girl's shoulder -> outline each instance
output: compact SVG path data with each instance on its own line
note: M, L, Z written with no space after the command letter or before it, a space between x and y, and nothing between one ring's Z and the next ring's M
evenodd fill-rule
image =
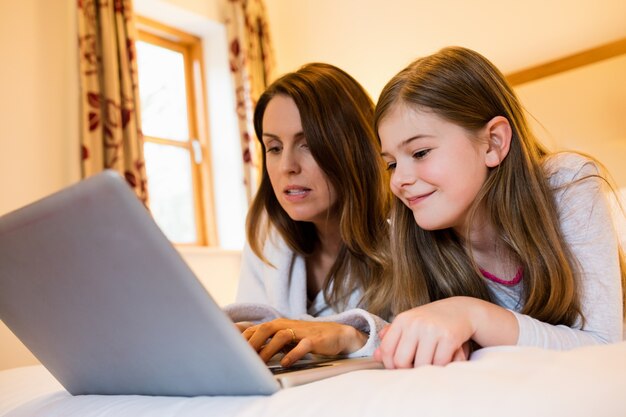
M598 162L591 157L575 152L567 152L563 151L554 153L547 156L543 162L543 168L549 183L553 187L558 187L569 184L588 177L597 177L601 172Z

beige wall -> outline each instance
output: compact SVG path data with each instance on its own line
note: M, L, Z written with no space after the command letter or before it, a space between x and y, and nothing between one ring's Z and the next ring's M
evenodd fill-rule
M79 178L78 156L78 110L76 37L73 8L75 0L54 1L24 0L16 2L0 1L0 109L0 215L33 201L63 187ZM35 359L0 321L0 370L10 365L37 363Z
M0 2L0 107L0 215L63 187L79 178L78 116L77 61L75 21L73 10L75 0L44 1L34 0Z
M356 77L376 100L385 83L397 72L418 56L432 53L446 45L460 45L474 49L488 57L505 73L516 71L621 38L626 37L626 0L498 0L474 0L470 1L452 0L425 1L413 0L265 0L270 20L270 28L275 47L279 74L293 70L307 62L322 61L337 65Z
M480 0L465 3L454 0L443 0L436 2L419 2L412 0L326 0L306 1L266 0L279 74L297 69L302 64L313 61L325 61L339 66L355 76L375 99L384 85L393 75L416 57L433 52L446 45L459 45L472 48L485 55L506 74L546 62L618 39L626 37L626 2L622 0L599 0L592 3L586 0L558 0L547 2L540 0L518 1L502 0L496 7L492 1ZM626 59L621 57L520 86L517 90L525 106L546 127L547 132L537 128L540 137L554 149L574 149L591 154L607 165L621 188L626 185Z
M599 159L607 168L620 188L626 187L626 54L621 56L582 67L518 86L516 90L520 98L531 115L530 120L538 136L553 149L573 149L587 153Z

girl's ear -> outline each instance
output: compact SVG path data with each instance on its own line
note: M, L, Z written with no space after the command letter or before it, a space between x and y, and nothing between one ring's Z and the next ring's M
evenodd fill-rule
M508 154L512 137L512 130L508 119L502 116L496 116L487 123L484 129L488 139L488 148L485 157L485 162L488 167L492 168L498 166L505 158Z

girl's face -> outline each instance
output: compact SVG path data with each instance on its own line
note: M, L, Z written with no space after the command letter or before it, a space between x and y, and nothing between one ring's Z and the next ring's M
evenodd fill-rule
M328 211L337 202L337 194L324 173L311 154L302 127L299 111L293 99L284 95L278 95L271 99L267 106L262 120L263 128L263 141L266 152L266 168L275 194L282 207L293 220L312 222L319 228L329 219Z
M382 145L382 155L391 174L390 184L392 191L413 213L416 223L425 230L436 230L452 228L463 234L468 212L487 176L489 170L484 159L488 149L488 141L477 138L461 127L445 120L432 112L415 110L403 104L396 104L382 120L379 126L379 134Z

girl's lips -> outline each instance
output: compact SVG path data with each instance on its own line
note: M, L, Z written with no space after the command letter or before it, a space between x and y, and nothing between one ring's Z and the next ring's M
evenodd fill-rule
M432 195L435 191L432 191L432 192L414 197L407 198L407 201L409 206L413 206L418 204L424 200Z

